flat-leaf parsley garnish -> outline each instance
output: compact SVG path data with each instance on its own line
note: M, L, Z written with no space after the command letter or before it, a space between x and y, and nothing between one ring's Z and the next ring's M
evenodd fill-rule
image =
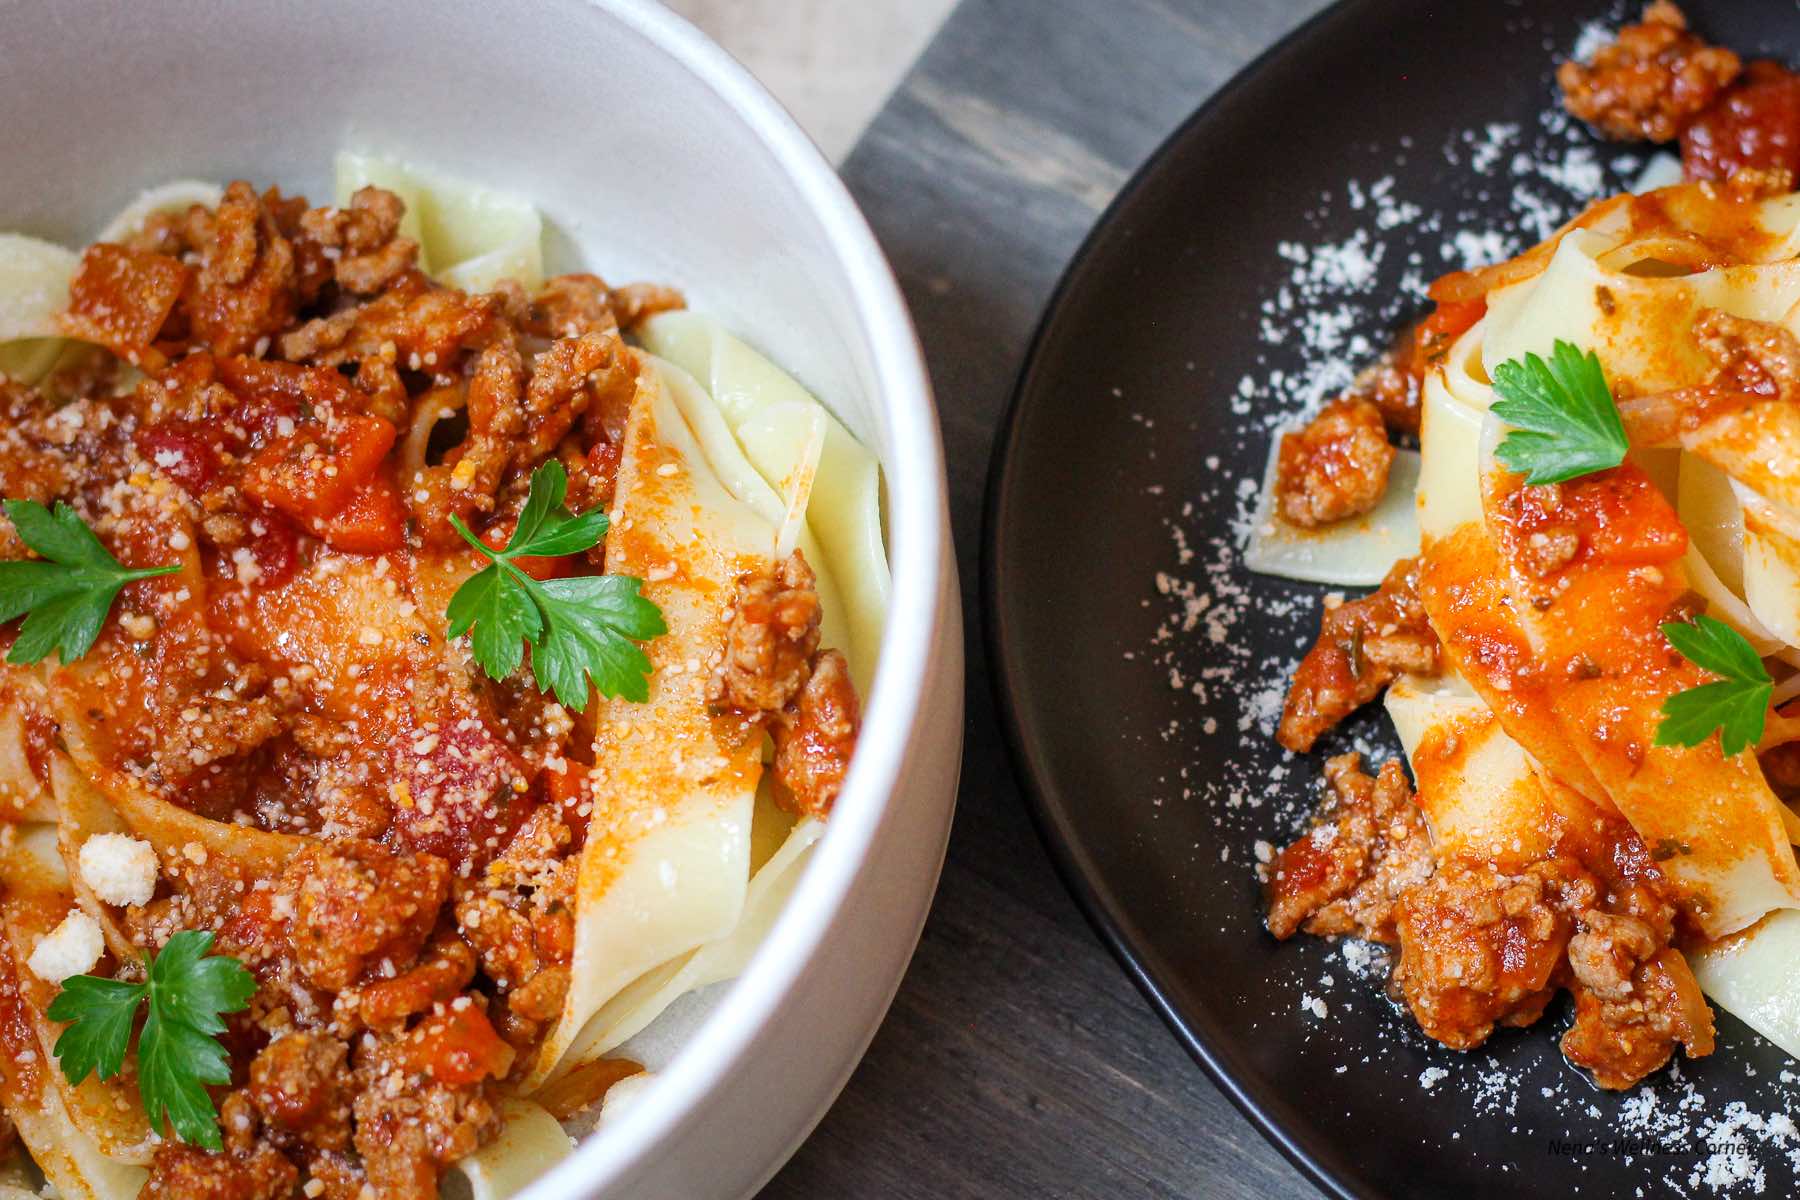
M159 954L145 954L146 980L143 984L80 974L67 979L46 1013L52 1020L69 1023L53 1047L60 1068L71 1084L78 1084L92 1072L104 1081L121 1073L139 1006L148 1001L148 1013L137 1041L137 1081L141 1101L152 1128L162 1132L166 1120L180 1140L216 1151L222 1149L217 1114L205 1085L231 1082L229 1055L216 1037L227 1028L219 1014L243 1010L256 990L255 978L235 957L207 955L215 939L211 932L181 931L172 936Z
M658 606L640 595L641 579L610 574L537 581L516 565L516 559L569 555L590 549L607 533L608 519L599 508L573 515L564 505L568 479L561 463L553 460L533 471L525 504L510 538L501 551L484 544L454 515L450 521L465 540L491 562L461 585L448 604L448 637L469 633L472 656L490 678L505 679L521 665L527 644L531 649L531 667L540 690L552 691L563 705L580 712L589 699L589 681L602 696L647 701L651 663L637 643L667 632Z
M1496 448L1496 457L1508 470L1525 475L1527 484L1536 485L1560 482L1621 465L1630 444L1599 360L1591 351L1584 355L1576 346L1558 339L1548 364L1534 352L1499 364L1493 372L1493 388L1499 398L1491 407L1495 415L1516 427Z
M1692 624L1671 622L1661 627L1670 644L1688 660L1721 679L1670 695L1662 706L1663 719L1655 736L1655 745L1698 746L1718 729L1722 751L1728 758L1760 742L1773 690L1773 679L1749 642L1728 624L1702 614Z
M35 500L4 500L4 509L22 540L42 559L0 563L0 623L26 617L5 660L14 664L33 664L55 650L64 664L80 658L91 648L119 591L126 583L180 571L179 565L137 569L126 568L111 554L70 506L58 500L53 511Z

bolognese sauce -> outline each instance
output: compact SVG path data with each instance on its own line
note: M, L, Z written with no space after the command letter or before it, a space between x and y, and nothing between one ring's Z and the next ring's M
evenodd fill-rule
M1713 1016L1686 955L1722 932L1708 887L1681 873L1697 846L1647 834L1676 799L1615 794L1655 778L1673 789L1735 763L1732 784L1777 806L1800 786L1791 731L1734 745L1665 737L1657 705L1720 678L1721 667L1700 668L1669 631L1708 609L1708 599L1686 588L1691 534L1644 452L1693 447L1694 433L1751 410L1785 416L1800 387L1800 344L1784 325L1695 302L1679 310L1686 387L1609 387L1597 356L1585 356L1616 422L1600 417L1586 431L1614 453L1531 478L1489 447L1470 500L1481 519L1427 531L1420 558L1399 560L1373 595L1326 598L1318 641L1295 667L1276 737L1290 751L1312 750L1341 721L1405 675L1409 702L1444 702L1408 745L1419 793L1396 759L1369 773L1355 752L1326 759L1324 795L1305 830L1266 860L1264 901L1270 933L1356 936L1392 947L1391 991L1429 1036L1457 1050L1480 1046L1500 1027L1533 1024L1560 993L1574 1002L1561 1049L1604 1088L1628 1088L1681 1051L1696 1058L1714 1049ZM1290 524L1319 525L1373 509L1382 487L1346 489L1385 474L1386 437L1417 433L1420 383L1447 363L1449 347L1488 316L1488 294L1543 273L1568 230L1604 227L1653 240L1662 276L1759 263L1774 234L1759 221L1758 200L1790 189L1800 167L1800 74L1706 43L1673 4L1658 0L1588 61L1563 63L1557 75L1567 109L1609 138L1680 144L1686 187L1598 202L1547 241L1505 263L1448 274L1428 290L1437 307L1353 388L1280 444L1271 504ZM1721 805L1708 835L1748 844L1769 836L1790 853L1773 809ZM1517 786L1533 797L1529 830L1507 823L1506 800L1482 792ZM1493 820L1451 832L1431 827L1462 802ZM1543 385L1574 391L1581 350L1559 344L1563 375ZM1519 360L1470 368L1500 397L1500 370L1521 370ZM1602 284L1591 301L1604 320L1615 317L1620 298ZM1490 755L1498 742L1516 752L1518 775ZM1650 346L1640 348L1656 371L1676 372ZM1747 705L1768 707L1768 693L1746 687ZM1698 745L1694 761L1654 758ZM1344 472L1354 447L1359 473Z
M544 464L563 465L570 504L585 512L613 501L629 409L646 359L624 339L638 321L684 305L680 292L655 284L614 288L592 273L556 276L531 295L510 280L482 293L446 286L424 273L398 197L371 186L337 207L233 182L217 203L155 214L125 240L88 247L71 283L66 330L108 351L106 370L84 361L32 386L0 379L0 492L13 499L68 505L124 568L196 563L199 571L127 583L90 653L57 669L60 700L92 731L97 765L162 803L241 831L261 850L240 858L195 839L163 865L150 900L123 908L122 935L153 951L182 928L204 928L255 977L256 998L227 1022L232 1081L216 1089L225 1144L216 1152L168 1140L155 1149L144 1196L287 1197L304 1178L308 1197L435 1197L442 1170L496 1135L502 1087L534 1052L569 991L579 859L594 795L579 782L592 755L591 723L529 682L472 671L466 648L438 633L450 591L483 563L452 522L496 552L507 545ZM769 580L744 580L723 702L743 705L774 734L777 793L797 811L822 816L834 801L855 742L859 711L840 656L818 648L819 604L808 565L797 551ZM606 563L601 546L515 560L533 581L596 575ZM6 1087L37 1089L43 1074L15 1053ZM62 735L34 710L23 744ZM0 558L24 559L27 547L5 523ZM0 1034L11 1045L17 1005L0 1002Z

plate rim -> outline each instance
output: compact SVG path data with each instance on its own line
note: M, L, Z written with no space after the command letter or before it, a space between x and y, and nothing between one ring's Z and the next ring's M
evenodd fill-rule
M1047 770L1034 762L1026 744L1020 708L1013 700L1019 668L1008 648L999 568L1003 495L1019 457L1018 439L1024 400L1050 329L1088 263L1121 214L1197 128L1211 120L1255 75L1308 49L1313 41L1344 20L1353 20L1372 0L1335 0L1274 42L1216 88L1155 147L1100 213L1061 272L1034 325L998 425L984 485L978 575L988 683L1008 757L1033 826L1063 884L1092 929L1179 1044L1252 1126L1318 1190L1337 1200L1382 1200L1364 1180L1349 1177L1327 1165L1328 1139L1315 1128L1290 1123L1272 1111L1284 1103L1270 1083L1240 1079L1225 1061L1225 1038L1206 1021L1192 1022L1179 1015L1148 955L1133 945L1125 920L1058 813L1060 798Z

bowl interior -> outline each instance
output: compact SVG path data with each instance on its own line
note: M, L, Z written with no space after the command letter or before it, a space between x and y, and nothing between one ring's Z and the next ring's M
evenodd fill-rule
M0 181L0 227L80 246L140 190L176 178L247 179L320 198L330 195L333 154L344 148L387 154L532 200L545 218L550 269L589 269L613 281L665 281L801 378L883 462L893 586L890 610L916 619L890 622L853 774L805 879L729 1005L731 1031L700 1027L732 984L689 998L624 1050L658 1067L682 1056L623 1131L609 1166L588 1157L581 1171L584 1192L625 1159L640 1157L730 1067L810 955L855 876L913 739L929 647L944 616L944 483L934 415L912 328L874 241L829 168L771 98L704 38L647 0L546 0L529 6L457 0L370 5L348 0L316 0L300 9L263 0L177 0L149 7L74 0L13 11L0 61Z
M328 197L333 154L344 147L386 153L532 199L547 218L552 266L588 268L612 280L652 279L682 286L696 308L712 313L806 380L886 460L890 446L875 410L874 372L853 294L811 200L729 100L667 53L634 18L581 0L515 5L462 0L374 5L324 0L300 8L267 1L184 0L151 6L76 0L13 11L0 76L0 146L0 227L81 244L140 189L174 178L242 179Z

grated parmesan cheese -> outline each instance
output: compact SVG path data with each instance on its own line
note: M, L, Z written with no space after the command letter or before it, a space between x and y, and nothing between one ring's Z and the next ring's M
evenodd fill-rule
M142 905L150 900L154 892L158 874L158 863L154 848L148 843L117 832L92 836L81 847L78 860L81 878L100 900L111 905Z
M26 962L31 971L45 981L60 985L66 978L88 972L97 964L104 950L104 940L99 924L81 910L72 910L50 934L39 941Z
M1241 564L1269 436L1344 389L1400 326L1426 309L1425 285L1442 272L1501 261L1540 240L1587 203L1640 177L1647 156L1599 142L1552 104L1532 119L1481 123L1433 147L1406 139L1371 151L1391 152L1396 168L1423 157L1458 189L1414 204L1393 175L1366 174L1326 193L1265 260L1269 285L1251 318L1261 336L1253 360L1217 379L1189 360L1186 380L1197 396L1194 421L1170 433L1168 416L1134 417L1151 471L1162 439L1185 435L1240 452L1208 456L1196 478L1143 477L1143 490L1158 501L1168 541L1141 581L1137 600L1150 615L1148 637L1120 646L1122 657L1146 670L1170 707L1128 738L1192 745L1194 761L1146 786L1146 805L1197 808L1220 834L1214 842L1194 842L1194 869L1267 871L1278 848L1302 830L1316 797L1316 761L1294 759L1269 743L1295 663L1318 632L1319 595L1251 578ZM1362 1025L1319 1018L1385 1007L1379 986L1391 969L1387 947L1347 939L1292 947L1280 962L1244 989L1243 1002L1256 1007L1261 1027L1338 1056L1337 1072L1366 1071L1386 1056L1406 1059L1396 1074L1467 1114L1468 1125L1446 1135L1457 1142L1496 1123L1517 1140L1519 1160L1493 1164L1500 1174L1535 1171L1531 1158L1556 1141L1606 1147L1635 1174L1636 1190L1567 1189L1578 1195L1743 1197L1772 1193L1800 1174L1800 1071L1752 1071L1704 1091L1683 1075L1680 1061L1630 1093L1596 1095L1555 1053L1553 1022L1518 1040L1495 1039L1490 1055L1435 1067L1410 1017L1396 1015L1378 1026L1376 1047L1350 1038ZM1395 753L1385 727L1370 733L1352 724L1340 745L1376 762ZM1260 912L1249 903L1240 911L1208 915L1221 935L1260 935ZM1611 36L1614 21L1586 25L1576 57L1585 57Z

